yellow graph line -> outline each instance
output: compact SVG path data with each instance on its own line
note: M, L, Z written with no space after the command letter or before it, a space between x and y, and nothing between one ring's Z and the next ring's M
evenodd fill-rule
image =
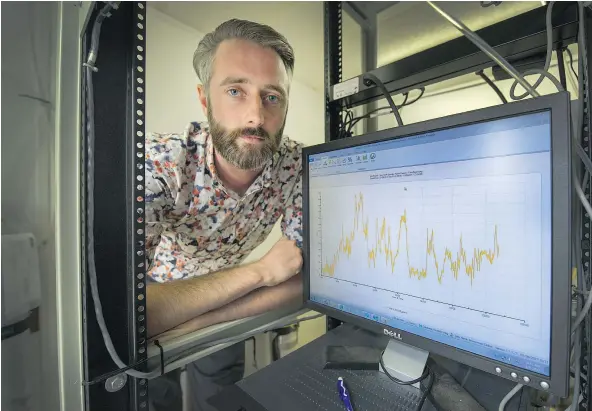
M459 249L455 254L449 247L445 247L443 260L439 262L435 248L434 231L426 230L426 257L425 266L420 268L411 266L409 256L407 215L405 210L399 221L396 248L393 248L391 228L384 217L379 225L379 219L376 219L376 234L372 245L370 244L368 217L364 217L364 206L363 193L355 196L354 208L355 212L352 230L346 233L342 225L342 233L338 248L334 255L323 265L322 272L330 277L334 276L336 267L342 255L349 259L352 253L352 245L357 235L362 234L366 242L367 250L368 265L371 269L376 267L376 261L379 256L383 257L387 266L394 273L397 260L400 254L402 233L404 233L406 256L409 277L427 278L429 261L431 257L438 282L441 284L447 262L454 278L458 279L459 272L463 267L465 273L470 279L472 285L475 274L480 271L484 259L492 265L499 254L500 250L497 235L497 224L495 227L493 239L493 248L488 250L476 248L472 250L472 255L468 256L463 244L462 234L459 240Z

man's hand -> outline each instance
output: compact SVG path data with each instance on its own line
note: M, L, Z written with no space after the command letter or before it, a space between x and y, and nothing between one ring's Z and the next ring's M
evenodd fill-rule
M257 262L258 267L263 276L263 281L266 286L274 286L282 283L300 272L303 263L301 250L296 245L295 241L282 238L270 249L268 253Z

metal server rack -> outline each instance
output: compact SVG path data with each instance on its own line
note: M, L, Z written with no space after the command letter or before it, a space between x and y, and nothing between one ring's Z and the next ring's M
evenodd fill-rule
M118 369L107 351L97 322L88 279L88 239L94 234L97 280L104 318L115 348L123 362L131 365L147 357L144 240L144 151L146 8L146 2L120 2L102 24L96 66L98 70L93 74L95 139L94 205L95 210L94 233L87 232L88 192L88 163L87 120L89 103L83 65L88 57L95 18L107 3L93 2L82 34L81 89L82 147L81 158L83 171L81 193L82 214L81 221L84 249L82 257L83 335L85 406L86 411L111 410L149 410L147 380L122 375L105 381L103 376ZM144 370L144 365L133 367L140 371Z
M489 58L467 39L463 37L455 39L382 67L376 68L377 38L377 13L393 5L392 1L380 6L377 2L324 2L324 15L325 100L326 104L325 127L325 142L341 138L340 128L344 109L373 103L384 97L376 86L366 86L361 80L362 75L368 72L382 80L390 94L399 94L445 80L495 66ZM546 48L545 18L546 8L542 7L481 29L476 33L510 62L545 52ZM345 10L360 26L362 34L363 73L352 79L342 79L342 14ZM563 61L562 48L577 42L578 20L577 4L573 2L556 2L553 11L553 48L557 53L559 63ZM592 379L588 377L588 369L592 361L592 340L590 331L592 326L592 316L588 315L585 324L588 331L583 333L581 365L582 371L582 390L583 398L580 404L580 410L592 410ZM581 246L584 271L588 289L592 283L589 270L592 265L592 217L585 214L582 224L582 242ZM587 136L592 124L589 101L585 100L583 145L588 154L592 154L592 145ZM592 50L592 12L585 7L586 42L588 50ZM349 92L341 90L341 96L334 95L335 85L350 83ZM331 329L341 324L339 320L327 317L327 328ZM584 74L588 79L592 74L592 58L588 57L588 72ZM585 193L590 200L592 178ZM372 131L376 124L368 123L367 130ZM565 74L561 73L561 79L565 80Z
M582 379L581 388L583 398L580 404L580 410L592 410L592 380L590 372L590 367L592 363L592 316L589 312L584 322L585 327L582 333L581 368ZM592 279L590 269L592 265L592 244L591 240L592 234L592 217L584 212L584 215L581 228L582 232L581 253L582 262L585 281L584 283L589 290L592 284ZM592 157L592 143L588 137L589 132L592 128L592 116L590 116L590 90L584 93L584 106L583 131L581 144L589 157ZM592 15L586 7L585 29L586 39L585 39L587 50L592 50ZM587 70L579 76L585 76L584 89L586 84L590 85L590 79L592 75L592 66L590 62L592 59L589 54L587 62ZM592 178L591 176L585 189L585 196L590 202L592 189Z

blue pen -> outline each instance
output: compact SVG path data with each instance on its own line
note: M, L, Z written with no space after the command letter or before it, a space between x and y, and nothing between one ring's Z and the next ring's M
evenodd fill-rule
M346 387L345 386L344 381L342 377L339 377L338 380L338 384L337 384L340 397L345 406L347 411L354 411L353 407L351 403L351 398Z

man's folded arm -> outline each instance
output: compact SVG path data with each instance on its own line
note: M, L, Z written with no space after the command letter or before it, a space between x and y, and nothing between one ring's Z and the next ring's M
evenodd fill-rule
M261 287L273 287L283 283L300 272L302 265L302 257L300 249L296 247L295 242L282 238L257 262L219 271L187 280L173 281L161 284L151 284L147 287L148 325L148 335L156 335L168 330L210 311L221 307Z
M226 305L203 314L186 322L171 330L167 333L167 337L173 338L178 335L183 335L212 325L257 315L289 305L302 303L302 284L301 275L297 275L278 285L271 287L265 287L257 289ZM149 332L151 336L157 335L152 333L149 328Z
M147 318L149 335L157 335L212 310L216 309L233 301L266 284L262 266L258 262L224 270L186 280L181 280L164 283L150 283L147 287Z

